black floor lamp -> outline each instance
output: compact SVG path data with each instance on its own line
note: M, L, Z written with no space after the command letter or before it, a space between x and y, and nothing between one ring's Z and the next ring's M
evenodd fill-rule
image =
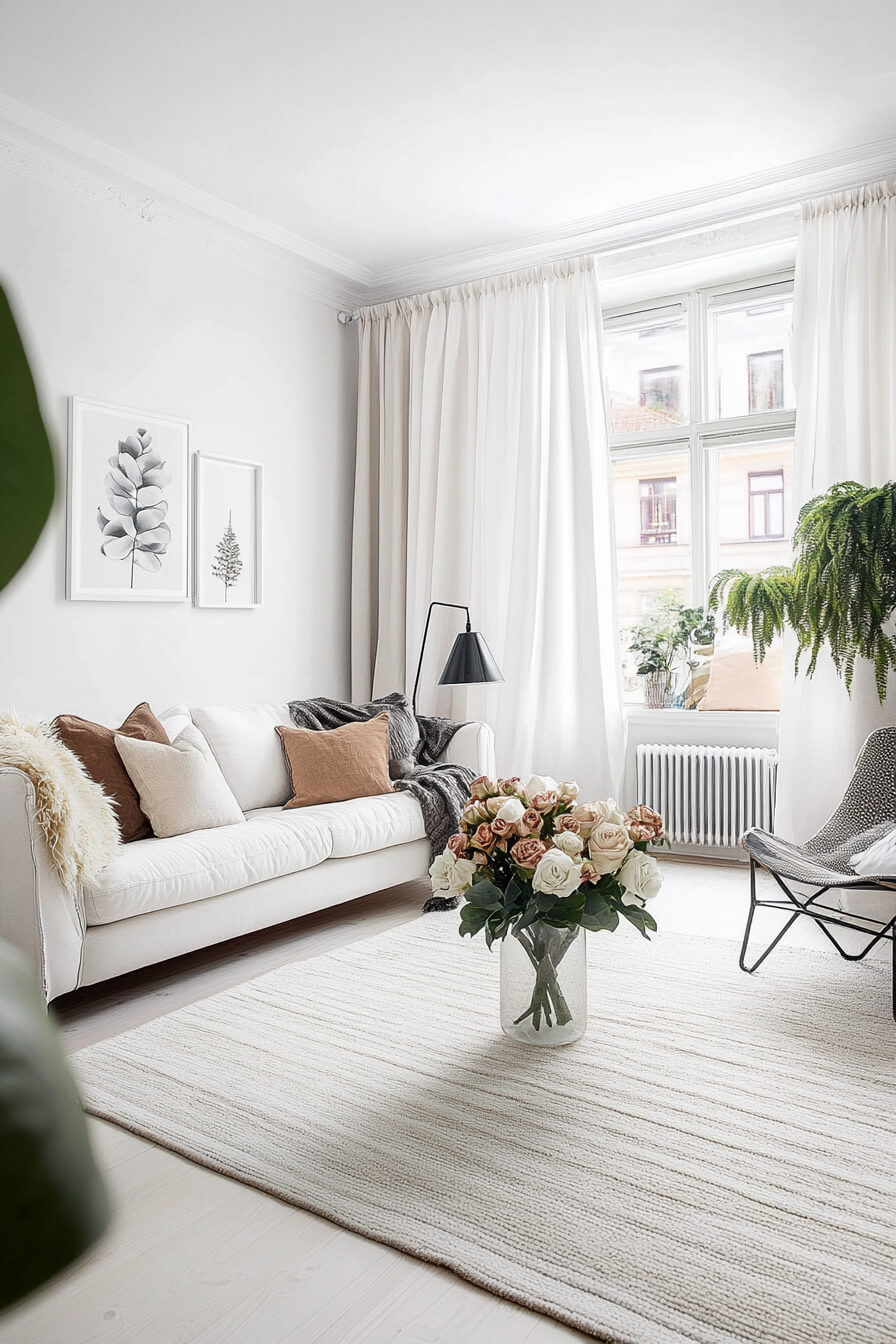
M482 635L472 630L469 609L466 605L431 601L427 615L412 696L412 709L416 715L416 703L427 637L433 608L437 606L466 611L466 629L457 636L439 680L439 685L455 685L500 682L504 679Z

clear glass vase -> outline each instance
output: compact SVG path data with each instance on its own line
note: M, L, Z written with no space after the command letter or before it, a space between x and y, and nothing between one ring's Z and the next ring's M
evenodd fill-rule
M586 935L582 929L562 929L537 921L520 933L508 935L501 944L500 991L501 1028L511 1038L534 1045L556 1046L570 1043L583 1036L587 1025Z

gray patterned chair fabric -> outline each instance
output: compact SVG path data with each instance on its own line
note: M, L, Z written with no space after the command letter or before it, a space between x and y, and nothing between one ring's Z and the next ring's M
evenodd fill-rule
M763 830L752 828L740 840L750 857L750 908L739 959L740 968L749 973L757 969L801 915L812 919L845 960L862 960L878 942L889 941L893 949L892 1015L896 1018L896 873L856 874L848 860L896 828L896 726L879 729L869 736L859 754L851 781L838 808L819 832L803 845L794 844ZM839 905L823 904L821 898L835 887L892 892L893 914L888 920L853 915ZM749 965L746 958L756 908L778 909L790 917L761 955ZM848 952L831 928L844 928L863 935L869 940L859 952ZM770 873L780 892L771 899L757 895L756 872L758 866ZM793 892L787 882L797 882L817 889L810 895Z
M886 727L871 733L860 751L849 786L838 808L820 831L803 845L796 845L755 827L747 831L740 842L761 866L792 880L831 887L869 885L870 877L856 874L849 864L849 858L867 848L896 826L896 727ZM896 884L896 874L880 874L881 879L889 877Z

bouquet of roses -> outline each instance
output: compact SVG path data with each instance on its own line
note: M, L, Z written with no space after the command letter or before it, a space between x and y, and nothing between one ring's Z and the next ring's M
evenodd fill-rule
M460 933L474 935L484 929L487 945L510 934L520 940L534 965L539 965L538 997L529 1010L538 1013L540 1004L562 1021L564 1011L556 975L557 966L579 930L615 931L622 916L646 938L658 927L644 905L661 890L662 878L658 863L646 850L663 840L663 818L643 804L623 813L614 800L578 803L578 786L571 782L559 784L549 777L532 776L525 784L517 777L494 781L484 776L475 780L461 816L461 830L450 839L429 870L434 893L467 898L461 910Z

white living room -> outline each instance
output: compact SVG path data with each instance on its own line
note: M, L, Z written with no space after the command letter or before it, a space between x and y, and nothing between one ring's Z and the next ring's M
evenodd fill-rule
M582 0L431 3L0 0L0 1104L0 1344L573 1344L893 1344L896 1322L896 10L883 1L611 6Z

